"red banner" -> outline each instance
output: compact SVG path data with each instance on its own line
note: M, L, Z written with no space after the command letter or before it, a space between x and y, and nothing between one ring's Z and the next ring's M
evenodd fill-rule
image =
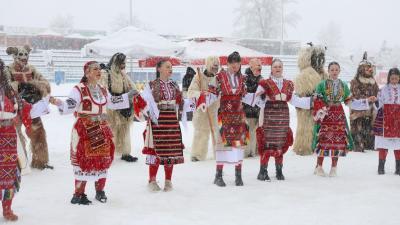
M154 56L156 57L151 57L144 59L138 61L139 67L143 68L144 67L155 67L158 62L162 60L167 60L171 62L172 64L172 66L176 66L181 65L181 61L179 59L171 57L162 57Z

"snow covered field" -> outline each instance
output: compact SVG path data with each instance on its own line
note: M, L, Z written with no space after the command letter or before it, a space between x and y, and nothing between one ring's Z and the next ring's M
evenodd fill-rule
M269 170L272 182L261 182L256 179L259 168L258 158L245 159L243 169L244 187L234 187L234 166L226 166L224 177L228 187L221 188L212 184L215 172L215 164L213 160L194 163L190 161L190 153L193 129L190 122L187 130L183 130L184 138L186 163L175 167L173 177L174 191L167 193L151 193L147 191L148 168L144 163L144 156L140 153L143 146L142 134L145 123L134 123L132 134L133 154L140 157L138 163L127 163L116 158L109 172L109 178L105 190L109 201L105 204L94 200L94 184L87 184L87 196L93 201L93 205L87 206L73 205L69 203L73 193L73 183L72 168L69 161L69 142L73 116L60 116L54 107L52 113L43 117L45 127L47 131L51 165L55 166L55 170L33 171L23 177L21 190L14 200L14 210L20 217L19 222L10 224L28 224L45 225L64 224L68 225L79 224L95 225L112 224L166 224L170 225L223 224L237 224L310 225L314 224L327 225L378 225L399 224L398 214L400 207L400 177L394 175L394 156L389 154L386 167L387 175L377 176L378 152L358 153L350 153L348 157L339 159L338 178L323 178L314 176L313 171L316 161L315 156L300 157L290 151L285 155L284 170L286 180L281 182L274 179L275 172L273 160ZM67 95L72 85L53 86L53 95ZM295 110L291 108L291 122L293 131L296 123ZM159 184L163 186L163 170L161 167L158 176ZM325 160L325 170L329 172L330 160ZM5 223L2 217L0 223Z

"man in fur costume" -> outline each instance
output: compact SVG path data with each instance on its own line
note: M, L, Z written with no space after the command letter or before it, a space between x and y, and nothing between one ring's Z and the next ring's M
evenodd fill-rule
M136 162L138 157L133 157L131 154L130 127L134 117L133 113L133 109L131 106L130 108L119 110L111 110L107 109L108 120L113 133L113 138L116 150L116 152L122 154L121 159L130 162ZM128 92L132 90L136 90L136 86L129 78L125 71L126 61L126 56L122 53L115 53L112 57L106 67L102 71L102 83L108 90L110 94L114 96L118 96Z
M328 77L324 69L325 59L325 48L320 46L313 46L311 42L309 47L301 49L298 58L298 66L301 73L296 78L294 83L295 85L295 92L300 97L308 97L313 95L316 87L320 82ZM311 145L313 138L313 131L314 123L311 111L312 110L296 108L297 114L297 127L293 150L299 155L310 155L314 152Z
M373 121L375 117L375 111L372 103L376 101L379 89L379 88L374 78L374 68L371 62L367 58L367 54L365 51L363 58L358 67L356 76L354 78L351 82L350 88L353 99L350 112L350 122L351 132L354 142L354 151L362 152L366 149L371 150L375 148L374 144ZM360 102L363 102L365 106L360 108Z
M220 63L218 57L208 57L206 60L206 69L202 74L199 68L197 74L192 81L187 94L189 98L196 98L197 108L194 112L193 117L194 134L191 155L191 160L196 161L205 160L207 155L210 132L213 146L215 145L216 136L215 132L217 132L217 111L219 107L219 103L216 97L216 89L217 85L215 76L218 72Z
M10 77L12 87L18 92L20 96L28 102L34 104L50 94L50 84L36 68L28 63L29 55L32 49L28 46L24 46L22 47L8 47L6 50L7 54L13 56L14 62L9 65L7 69ZM32 168L43 169L48 168L53 169L53 167L48 164L49 160L46 133L41 118L37 116L32 122L31 131L29 136L30 140L30 145L32 153L32 159L31 166ZM17 131L22 138L21 123L17 124ZM21 138L22 144L25 147L25 140Z

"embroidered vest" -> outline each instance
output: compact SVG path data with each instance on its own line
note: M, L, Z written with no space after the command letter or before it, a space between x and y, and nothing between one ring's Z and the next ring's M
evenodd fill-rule
M81 115L83 114L86 115L100 115L104 113L106 113L105 106L107 103L107 91L104 87L100 86L101 92L103 96L105 99L104 103L96 103L93 98L88 87L85 84L81 83L75 86L75 88L77 88L81 95L81 102L78 108L77 113Z

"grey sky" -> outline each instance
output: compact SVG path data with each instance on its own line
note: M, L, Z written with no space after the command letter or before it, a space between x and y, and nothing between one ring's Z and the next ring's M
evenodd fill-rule
M355 49L365 49L369 50L379 48L383 40L387 40L391 44L400 46L399 31L399 21L396 17L400 5L400 1L394 0L298 0L298 4L289 5L285 10L296 10L301 17L297 27L289 29L286 38L293 39L299 39L303 41L315 40L320 30L331 21L341 26L342 39L347 51ZM143 22L159 33L182 34L190 35L207 34L231 36L233 31L233 22L235 18L235 10L239 4L237 0L134 0L134 14ZM119 13L128 14L128 0L0 0L2 7L0 15L0 24L12 26L33 26L46 27L51 19L58 14L71 14L74 18L74 24L76 28L85 28L109 30L111 23Z

